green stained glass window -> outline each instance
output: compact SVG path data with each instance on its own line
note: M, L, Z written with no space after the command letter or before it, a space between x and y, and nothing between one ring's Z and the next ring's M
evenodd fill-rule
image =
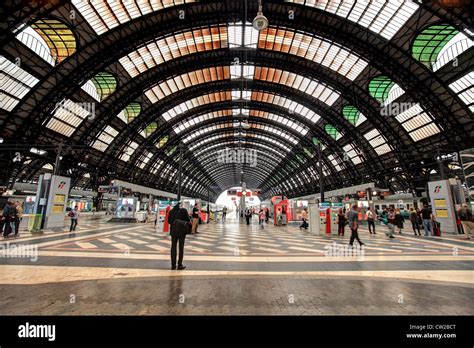
M296 154L296 156L295 156L298 161L303 164L306 163L306 160L303 156Z
M313 137L312 140L313 144L317 146L320 144L319 140L315 137Z
M414 58L431 68L433 63L437 61L438 55L443 48L458 32L454 27L448 24L435 24L426 28L418 35L416 37L412 45L412 54Z
M105 72L99 72L92 80L92 81L97 90L98 93L101 101L114 92L117 86L117 82L115 78L111 73Z
M128 123L132 122L140 113L141 111L141 106L139 103L133 102L126 107L124 111L125 115L126 120L127 118Z
M76 40L72 31L67 25L55 19L40 19L30 26L41 36L48 46L51 51L51 54L57 65L76 51Z
M156 130L158 126L156 122L152 122L144 129L145 137L147 137L151 135Z
M357 122L359 118L360 113L357 108L351 105L347 105L343 107L342 111L343 115L351 124L356 125Z
M306 147L303 148L303 149L305 153L308 157L313 158L314 156L314 152L310 149Z
M172 147L166 150L165 153L169 156L170 156L174 153L176 152L177 148L176 144L175 146Z
M339 133L335 127L331 125L327 124L326 126L325 124L325 129L326 133L332 137L333 139L337 140Z
M385 76L378 76L374 78L369 82L369 94L373 97L378 101L380 102L384 102L387 98L389 94L391 88L393 87L394 83L389 77Z
M159 141L157 145L158 148L162 148L168 141L169 137L168 135L164 136L159 140Z

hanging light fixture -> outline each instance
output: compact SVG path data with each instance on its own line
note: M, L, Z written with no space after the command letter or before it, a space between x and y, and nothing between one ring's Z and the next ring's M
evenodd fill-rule
M259 31L261 31L267 28L269 23L268 24L268 20L263 14L262 0L259 0L258 10L257 15L254 19L252 23L253 28Z

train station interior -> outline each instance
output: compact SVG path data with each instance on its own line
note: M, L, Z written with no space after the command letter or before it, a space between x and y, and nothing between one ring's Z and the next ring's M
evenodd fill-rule
M463 0L414 1L308 0L52 0L48 1L5 1L8 11L1 24L0 67L0 311L1 315L474 315L474 219L474 17Z

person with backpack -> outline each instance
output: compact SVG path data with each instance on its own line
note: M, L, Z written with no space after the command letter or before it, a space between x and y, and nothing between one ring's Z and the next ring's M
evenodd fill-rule
M171 255L171 270L183 270L187 267L183 265L184 253L184 247L186 235L190 233L192 228L190 218L188 212L185 208L180 207L181 202L178 202L170 211L168 215L168 222L170 226L170 233L172 240L170 255ZM176 263L177 255L177 248L179 242L179 254L178 263Z
M458 215L462 225L465 234L468 237L464 238L468 240L472 238L471 237L472 230L474 229L474 221L472 211L470 208L468 208L467 204L463 204L459 211L458 210Z
M79 212L78 210L78 206L76 205L73 210L71 210L68 214L68 215L71 219L70 230L70 232L75 231L78 221Z

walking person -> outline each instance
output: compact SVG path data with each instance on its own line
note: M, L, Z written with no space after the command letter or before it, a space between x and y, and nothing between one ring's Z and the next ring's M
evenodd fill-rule
M73 210L71 210L68 214L68 215L71 219L70 230L70 232L75 231L78 221L79 212L78 210L78 206L76 205Z
M265 222L268 223L270 215L270 211L269 208L265 208Z
M306 209L305 208L302 212L302 223L299 228L302 229L302 228L307 229L308 229L308 225L307 221L308 219L308 214Z
M195 203L192 213L192 227L191 234L198 234L199 232L197 231L199 222L199 210L198 203ZM217 223L217 220L216 221Z
M372 208L369 207L367 213L367 218L369 233L372 234L376 234L375 231L375 223L376 215L372 209Z
M474 228L474 220L472 212L473 211L469 208L468 208L467 204L463 204L458 213L459 218L461 221L462 226L467 240L471 239L471 235Z
M265 213L263 209L260 209L259 214L259 225L260 225L262 229L264 229L265 217Z
M399 208L398 207L395 211L394 224L396 227L399 234L402 234L402 230L404 226L404 219Z
M338 212L338 235L340 236L344 236L344 232L347 219L342 208L340 208Z
M184 247L186 236L189 232L191 228L191 224L190 219L188 212L185 208L180 207L181 202L178 202L170 211L168 215L168 222L170 226L170 234L172 239L171 250L171 269L174 270L183 270L187 267L183 265L184 251ZM177 248L179 242L179 252L178 263L176 263L177 255Z
M23 214L23 208L22 203L18 202L16 202L16 214L14 222L15 228L15 237L19 237L19 230L20 224L22 220Z
M16 209L13 203L9 201L5 204L5 206L3 212L4 226L4 230L3 235L6 239L12 232L14 227L12 226L15 220L16 214Z
M224 206L222 212L222 221L224 224L226 220L227 208L228 207Z
M425 236L431 236L433 235L432 218L432 212L429 208L427 204L424 204L424 206L421 212L422 217L423 221L424 232Z
M246 208L245 213L246 224L249 225L250 225L250 220L252 216L252 212L250 208Z
M410 208L410 214L409 218L412 225L413 231L415 236L419 235L420 236L421 236L420 227L418 220L418 215L414 208Z
M355 238L361 246L365 245L359 238L358 231L358 227L359 223L358 218L358 208L357 204L354 204L351 211L348 212L348 223L351 230L351 235L349 245L352 246Z

